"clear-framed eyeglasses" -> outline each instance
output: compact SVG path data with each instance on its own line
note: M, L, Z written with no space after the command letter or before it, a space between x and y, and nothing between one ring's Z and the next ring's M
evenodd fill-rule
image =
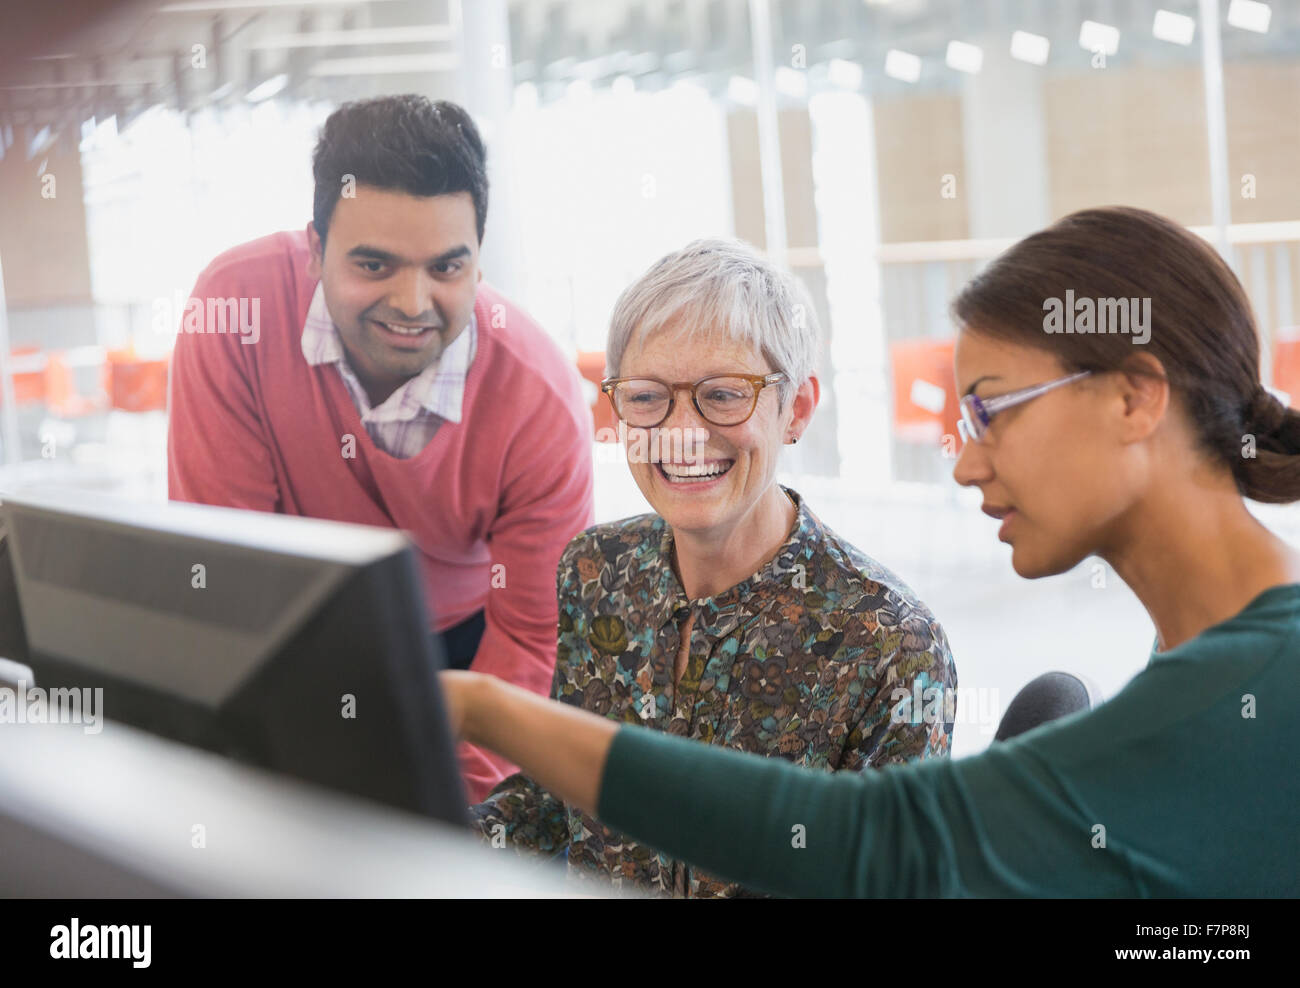
M1043 383L985 399L980 398L973 394L965 394L959 402L960 418L958 424L959 431L964 441L982 442L991 420L998 413L1024 403L1058 388L1090 375L1094 372L1085 370Z

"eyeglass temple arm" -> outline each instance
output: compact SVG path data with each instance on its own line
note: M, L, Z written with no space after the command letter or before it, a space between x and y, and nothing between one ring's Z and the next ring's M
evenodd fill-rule
M980 403L987 414L991 416L999 411L1032 399L1057 388L1089 375L1091 371L1086 370L1052 381L987 399Z

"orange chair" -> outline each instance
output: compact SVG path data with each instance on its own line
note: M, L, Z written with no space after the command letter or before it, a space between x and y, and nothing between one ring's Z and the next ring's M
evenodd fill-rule
M166 409L168 359L140 359L131 347L124 350L110 351L104 370L104 388L107 393L110 407L117 410L140 412Z
M71 350L50 352L45 371L45 405L52 415L63 418L79 418L104 412L106 405L106 396L102 393L82 394L78 386L77 371L102 366L95 347L84 347Z
M616 442L618 421L608 398L598 391L595 402L591 405L595 435L599 440L607 442ZM594 383L598 389L605 373L605 353L601 351L579 351L577 357L577 366L582 377Z
M1300 327L1291 327L1282 331L1275 346L1273 358L1273 386L1290 395L1292 408L1300 409Z
M46 391L46 371L48 359L38 346L19 346L11 351L11 369L16 405L20 407L26 405L44 403Z
M925 444L942 445L945 435L957 440L958 402L952 368L955 341L923 339L894 342L890 347L893 391L894 433L900 440Z

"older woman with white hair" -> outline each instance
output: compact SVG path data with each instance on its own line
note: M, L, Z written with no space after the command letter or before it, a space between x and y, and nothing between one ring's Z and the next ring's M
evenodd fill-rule
M603 716L815 768L852 771L949 754L952 722L932 712L951 709L957 679L945 634L931 614L898 577L821 524L799 494L775 481L781 447L798 441L811 422L821 392L815 368L819 337L815 313L797 282L738 241L701 240L663 258L621 295L611 321L604 388L624 428L629 468L655 513L592 527L570 542L558 567L559 639L552 698ZM518 774L505 780L473 811L486 841L545 856L567 854L569 872L676 897L729 897L746 891L637 844ZM445 677L448 690L474 689L474 673ZM924 695L926 715L905 699Z

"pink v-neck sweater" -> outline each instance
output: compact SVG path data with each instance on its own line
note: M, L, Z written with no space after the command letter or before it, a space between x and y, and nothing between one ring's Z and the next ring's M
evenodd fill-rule
M566 543L592 521L592 415L582 399L575 367L533 321L485 283L477 291L478 348L467 376L461 423L444 421L424 450L408 460L395 459L374 445L362 423L336 365L308 366L301 349L301 331L317 283L307 273L308 251L305 233L279 233L225 251L200 274L193 298L245 299L259 318L257 333L180 332L173 352L169 382L168 491L174 499L403 529L417 547L435 630L444 630L484 608L487 627L471 667L547 696L555 670L557 626L556 566ZM461 763L472 802L517 768L492 753L462 744Z

